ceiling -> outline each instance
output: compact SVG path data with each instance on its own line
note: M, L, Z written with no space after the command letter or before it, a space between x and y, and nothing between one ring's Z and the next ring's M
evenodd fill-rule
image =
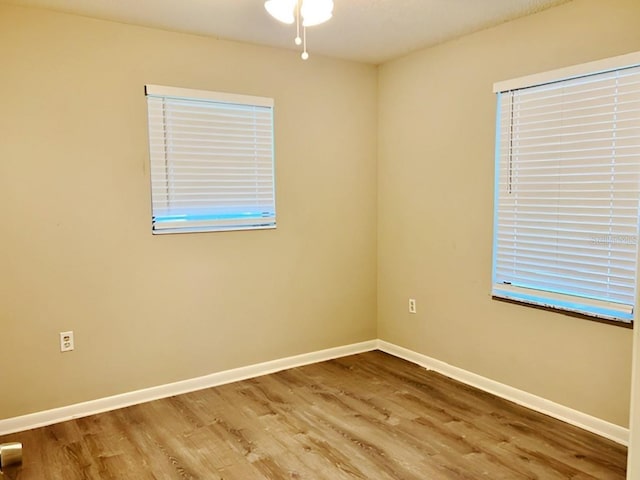
M335 0L334 18L327 23L307 29L308 46L311 56L318 54L369 63L378 64L419 49L552 7L570 0ZM38 7L121 22L284 48L300 49L293 44L295 26L281 24L269 16L263 7L264 0L0 0L4 3Z

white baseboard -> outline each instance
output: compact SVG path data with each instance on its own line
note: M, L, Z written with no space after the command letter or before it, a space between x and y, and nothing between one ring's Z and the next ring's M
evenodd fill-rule
M487 378L424 355L382 340L378 340L378 349L392 355L419 365L429 370L433 370L446 376L515 403L594 433L628 447L629 439L629 429L617 425L518 389Z
M492 394L607 438L624 445L628 445L630 430L526 392L478 375L427 356L381 340L372 340L364 342L327 349L238 368L195 378L126 393L21 416L0 420L0 435L4 435L74 419L142 403L269 374L287 369L377 349L406 360Z
M4 435L83 417L172 396L252 378L292 368L377 349L377 339L364 342L317 351L215 373L208 375L117 395L12 418L0 420L0 435Z

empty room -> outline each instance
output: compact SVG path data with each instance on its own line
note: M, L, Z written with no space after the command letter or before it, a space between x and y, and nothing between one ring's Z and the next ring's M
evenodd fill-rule
M559 479L640 480L640 330L636 325L640 183L640 0L0 0L0 477L13 480L86 479L340 480Z

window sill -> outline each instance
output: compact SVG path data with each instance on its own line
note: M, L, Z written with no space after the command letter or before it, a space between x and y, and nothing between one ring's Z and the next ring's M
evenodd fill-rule
M594 322L607 324L628 329L634 329L634 321L625 322L627 321L606 319L567 310L534 304L513 299L509 299L493 295L492 294L492 299L496 301L518 305L539 310L547 311L560 314L571 317L589 320Z

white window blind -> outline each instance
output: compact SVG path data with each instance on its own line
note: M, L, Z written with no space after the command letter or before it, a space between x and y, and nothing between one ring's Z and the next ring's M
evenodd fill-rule
M174 233L206 231L275 228L276 223L273 146L273 99L152 85L146 85L148 112L152 206L152 233Z
M636 284L640 172L640 67L635 65L498 92L496 155L496 185L494 239L493 296L572 311L607 319L629 322L633 319L636 291Z

